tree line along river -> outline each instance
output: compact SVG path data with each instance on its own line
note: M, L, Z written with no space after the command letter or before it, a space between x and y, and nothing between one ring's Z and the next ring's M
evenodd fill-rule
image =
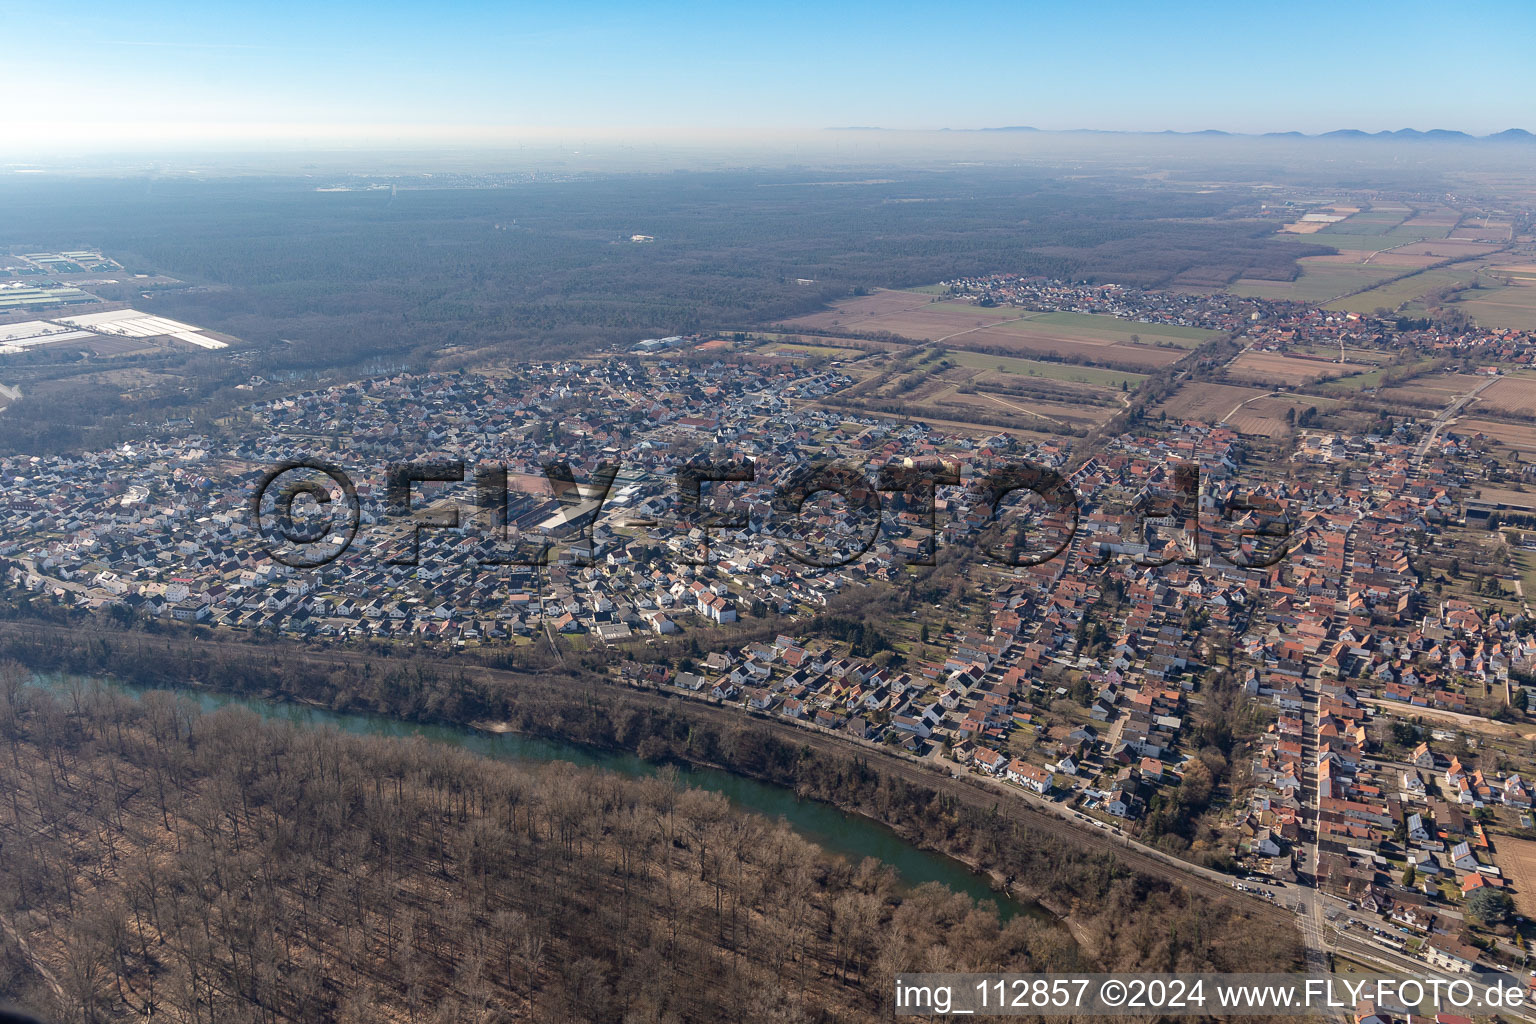
M823 803L802 799L788 788L709 767L683 765L681 777L686 784L721 794L735 807L774 819L784 819L796 833L828 852L856 862L871 856L895 870L900 887L910 889L933 881L978 900L993 900L1002 921L1021 914L1052 922L1051 915L1036 903L1016 900L993 890L988 880L954 858L915 846L882 824ZM244 708L262 717L310 728L330 728L351 734L397 738L419 737L499 760L541 763L562 761L638 778L656 775L661 767L637 756L555 740L448 725L414 723L375 714L336 711L305 704L269 701L185 688L176 692L196 702L204 712L226 707ZM96 679L92 682L134 696L141 690L109 679ZM63 680L49 676L37 676L34 682L57 693L63 689Z

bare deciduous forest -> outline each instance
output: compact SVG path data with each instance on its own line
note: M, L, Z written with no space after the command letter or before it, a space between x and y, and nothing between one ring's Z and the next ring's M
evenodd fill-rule
M181 1022L357 1021L795 1022L883 1020L895 969L1038 969L1072 962L1071 943L1058 928L1019 916L1001 927L993 910L934 886L898 897L889 869L830 858L780 824L733 810L719 795L682 787L672 775L641 781L564 765L532 768L495 762L434 744L362 738L262 721L242 710L208 714L166 692L135 699L84 684L64 696L22 686L13 667L0 694L4 805L0 815L0 986L54 1021L99 1023L148 1017Z
M0 671L0 771L12 800L0 806L0 921L7 922L0 991L26 988L37 1006L64 1002L59 1021L111 1021L153 999L171 1021L348 1019L343 1011L377 1002L388 1009L357 1019L641 1021L889 1019L889 979L897 969L996 969L1287 970L1298 958L1292 929L1259 927L1245 908L1206 900L1128 870L1111 852L1091 853L863 764L795 748L745 727L728 735L671 713L499 692L493 700L517 728L724 764L891 822L915 840L1020 878L1028 889L1071 911L1080 951L1062 928L1018 917L1004 926L965 897L925 889L899 897L886 870L832 860L782 827L733 812L714 795L592 772L511 766L424 743L353 739L271 725L229 711L206 717L164 693L134 699L72 683L63 698L22 685L30 673L14 665ZM329 685L389 692L391 678L421 692L484 699L464 678L440 679L418 666L380 678L333 672ZM531 994L509 966L523 934L541 939L548 952ZM144 886L188 902L178 918L143 923ZM255 672L245 682L291 691L300 678ZM607 966L585 997L585 960ZM402 945L407 923L425 945ZM35 967L46 964L58 991Z

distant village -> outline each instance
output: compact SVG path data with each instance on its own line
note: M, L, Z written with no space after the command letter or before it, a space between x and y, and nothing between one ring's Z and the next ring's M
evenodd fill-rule
M1141 421L1088 451L1011 432L963 431L833 410L818 404L853 383L833 362L767 358L711 336L673 336L599 360L519 364L495 374L401 373L251 402L220 439L174 423L158 438L76 456L0 458L0 566L8 591L133 622L151 620L340 644L546 645L611 650L613 675L941 764L1167 849L1285 883L1314 868L1319 886L1398 944L1448 970L1522 955L1511 937L1474 949L1461 939L1467 902L1484 889L1527 895L1495 853L1494 826L1532 842L1529 686L1536 678L1536 628L1521 598L1426 585L1484 511L1468 505L1481 472L1481 440L1447 428L1426 448L1419 430L1355 436L1303 428L1283 460L1257 459L1247 438L1223 423ZM978 302L1017 302L1243 333L1258 348L1332 339L1470 353L1494 365L1531 359L1530 337L1509 331L1441 332L1276 303L1255 320L1230 296L1195 298L999 277L947 283ZM1056 558L1016 567L972 559L949 601L925 603L876 642L811 634L797 626L877 587L903 587L912 566L970 551L989 517L969 483L992 468L1024 460L1065 474L1078 498L1076 527ZM357 486L360 532L345 554L318 569L290 568L272 559L247 504L270 467L307 456L344 468ZM772 490L819 459L855 465L873 481L882 467L947 466L962 483L936 488L933 523L898 493L886 494L877 525L821 507L788 521L770 502ZM506 467L506 506L487 509L470 481L417 488L415 510L456 502L460 528L419 530L415 565L390 561L412 534L410 517L386 506L385 465L405 459ZM724 458L753 469L752 485L710 484L711 528L686 518L677 507L677 467ZM1257 512L1227 515L1235 497L1262 498L1288 521L1283 558L1254 559ZM845 564L816 568L793 554L808 545L863 551ZM549 547L548 564L505 564L501 546ZM649 651L676 636L695 642L688 656L656 660ZM602 501L583 489L605 463L618 469ZM732 641L732 629L776 622L772 640ZM572 467L569 489L545 473L550 461ZM1198 494L1180 490L1180 470L1198 470Z

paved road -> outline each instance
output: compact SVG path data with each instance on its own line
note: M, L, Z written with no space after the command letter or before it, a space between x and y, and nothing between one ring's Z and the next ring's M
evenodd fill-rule
M1420 443L1415 453L1415 471L1421 470L1423 460L1441 430L1452 421L1485 389L1501 379L1496 376L1486 379L1465 395L1460 396L1438 414L1432 423L1431 430Z
M1301 886L1296 906L1304 943L1308 972L1327 973L1332 965L1323 895L1315 886L1320 854L1319 835L1320 795L1317 759L1319 749L1318 724L1321 713L1321 689L1308 679L1306 698L1302 710L1303 802L1305 824L1310 829L1310 843L1303 846L1305 862L1303 868L1306 878L1313 880L1314 884ZM1336 1008L1328 1012L1332 1019L1349 1024L1349 1018L1342 1009ZM1346 535L1346 564L1349 556L1351 532Z
M1329 972L1335 951L1374 968L1421 977L1460 978L1435 969L1419 958L1374 943L1363 933L1358 937L1330 925L1328 910L1332 909L1336 918L1344 915L1342 904L1333 904L1315 885L1319 854L1318 829L1320 791L1317 771L1318 733L1322 693L1311 673L1304 684L1305 699L1302 710L1303 792L1303 823L1310 831L1310 838L1301 846L1305 881L1294 888L1294 896L1281 895L1291 889L1277 891L1277 898L1296 912L1304 943L1308 972ZM1484 984L1521 984L1514 976L1487 970L1474 979ZM1330 1018L1349 1024L1350 1019L1341 1008L1330 1012ZM1354 543L1353 529L1346 536L1345 558L1348 562ZM1491 380L1453 404L1453 408L1468 401ZM1524 1012L1511 1015L1523 1020L1536 1020L1536 1016ZM1371 918L1369 914L1359 913L1360 918ZM1383 920L1381 927L1392 927Z

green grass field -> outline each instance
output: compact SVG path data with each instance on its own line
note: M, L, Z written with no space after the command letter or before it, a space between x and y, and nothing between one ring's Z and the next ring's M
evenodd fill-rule
M1513 566L1518 570L1527 599L1536 594L1536 553L1523 550L1518 547L1518 540L1513 531L1506 533L1506 538L1510 543Z
M1054 362L1039 361L967 351L948 351L945 356L951 363L971 369L986 370L999 370L1004 373L1104 386L1118 389L1123 384L1133 389L1146 379L1146 375L1132 372Z
M1536 284L1521 283L1506 287L1483 288L1463 293L1456 306L1475 319L1478 324L1485 327L1511 328L1536 331Z
M1450 286L1464 285L1474 278L1475 270L1470 267L1462 272L1452 269L1433 271L1425 271L1379 287L1329 303L1326 308L1338 310L1368 313L1382 307L1393 310L1430 292Z
M1372 252L1422 240L1438 240L1446 238L1449 228L1436 226L1397 228L1378 233L1320 231L1309 238L1317 243L1332 246L1342 251Z
M1380 235L1398 226L1413 212L1408 208L1389 210L1373 209L1360 212L1349 217L1345 220L1327 226L1317 233L1318 237L1336 234Z
M1314 386L1318 389L1328 393L1357 391L1380 386L1384 374L1384 370L1374 370L1328 381L1320 382Z
M1315 384L1316 389L1329 393L1342 393L1358 391L1381 386L1384 377L1389 369L1396 374L1410 374L1416 371L1428 369L1434 365L1435 360L1427 359L1410 366L1385 367Z
M1255 298L1304 301L1327 301L1345 293L1377 283L1400 272L1393 268L1332 263L1307 263L1304 259L1301 263L1304 272L1295 282L1283 282L1248 279L1235 281L1227 290L1231 294Z

